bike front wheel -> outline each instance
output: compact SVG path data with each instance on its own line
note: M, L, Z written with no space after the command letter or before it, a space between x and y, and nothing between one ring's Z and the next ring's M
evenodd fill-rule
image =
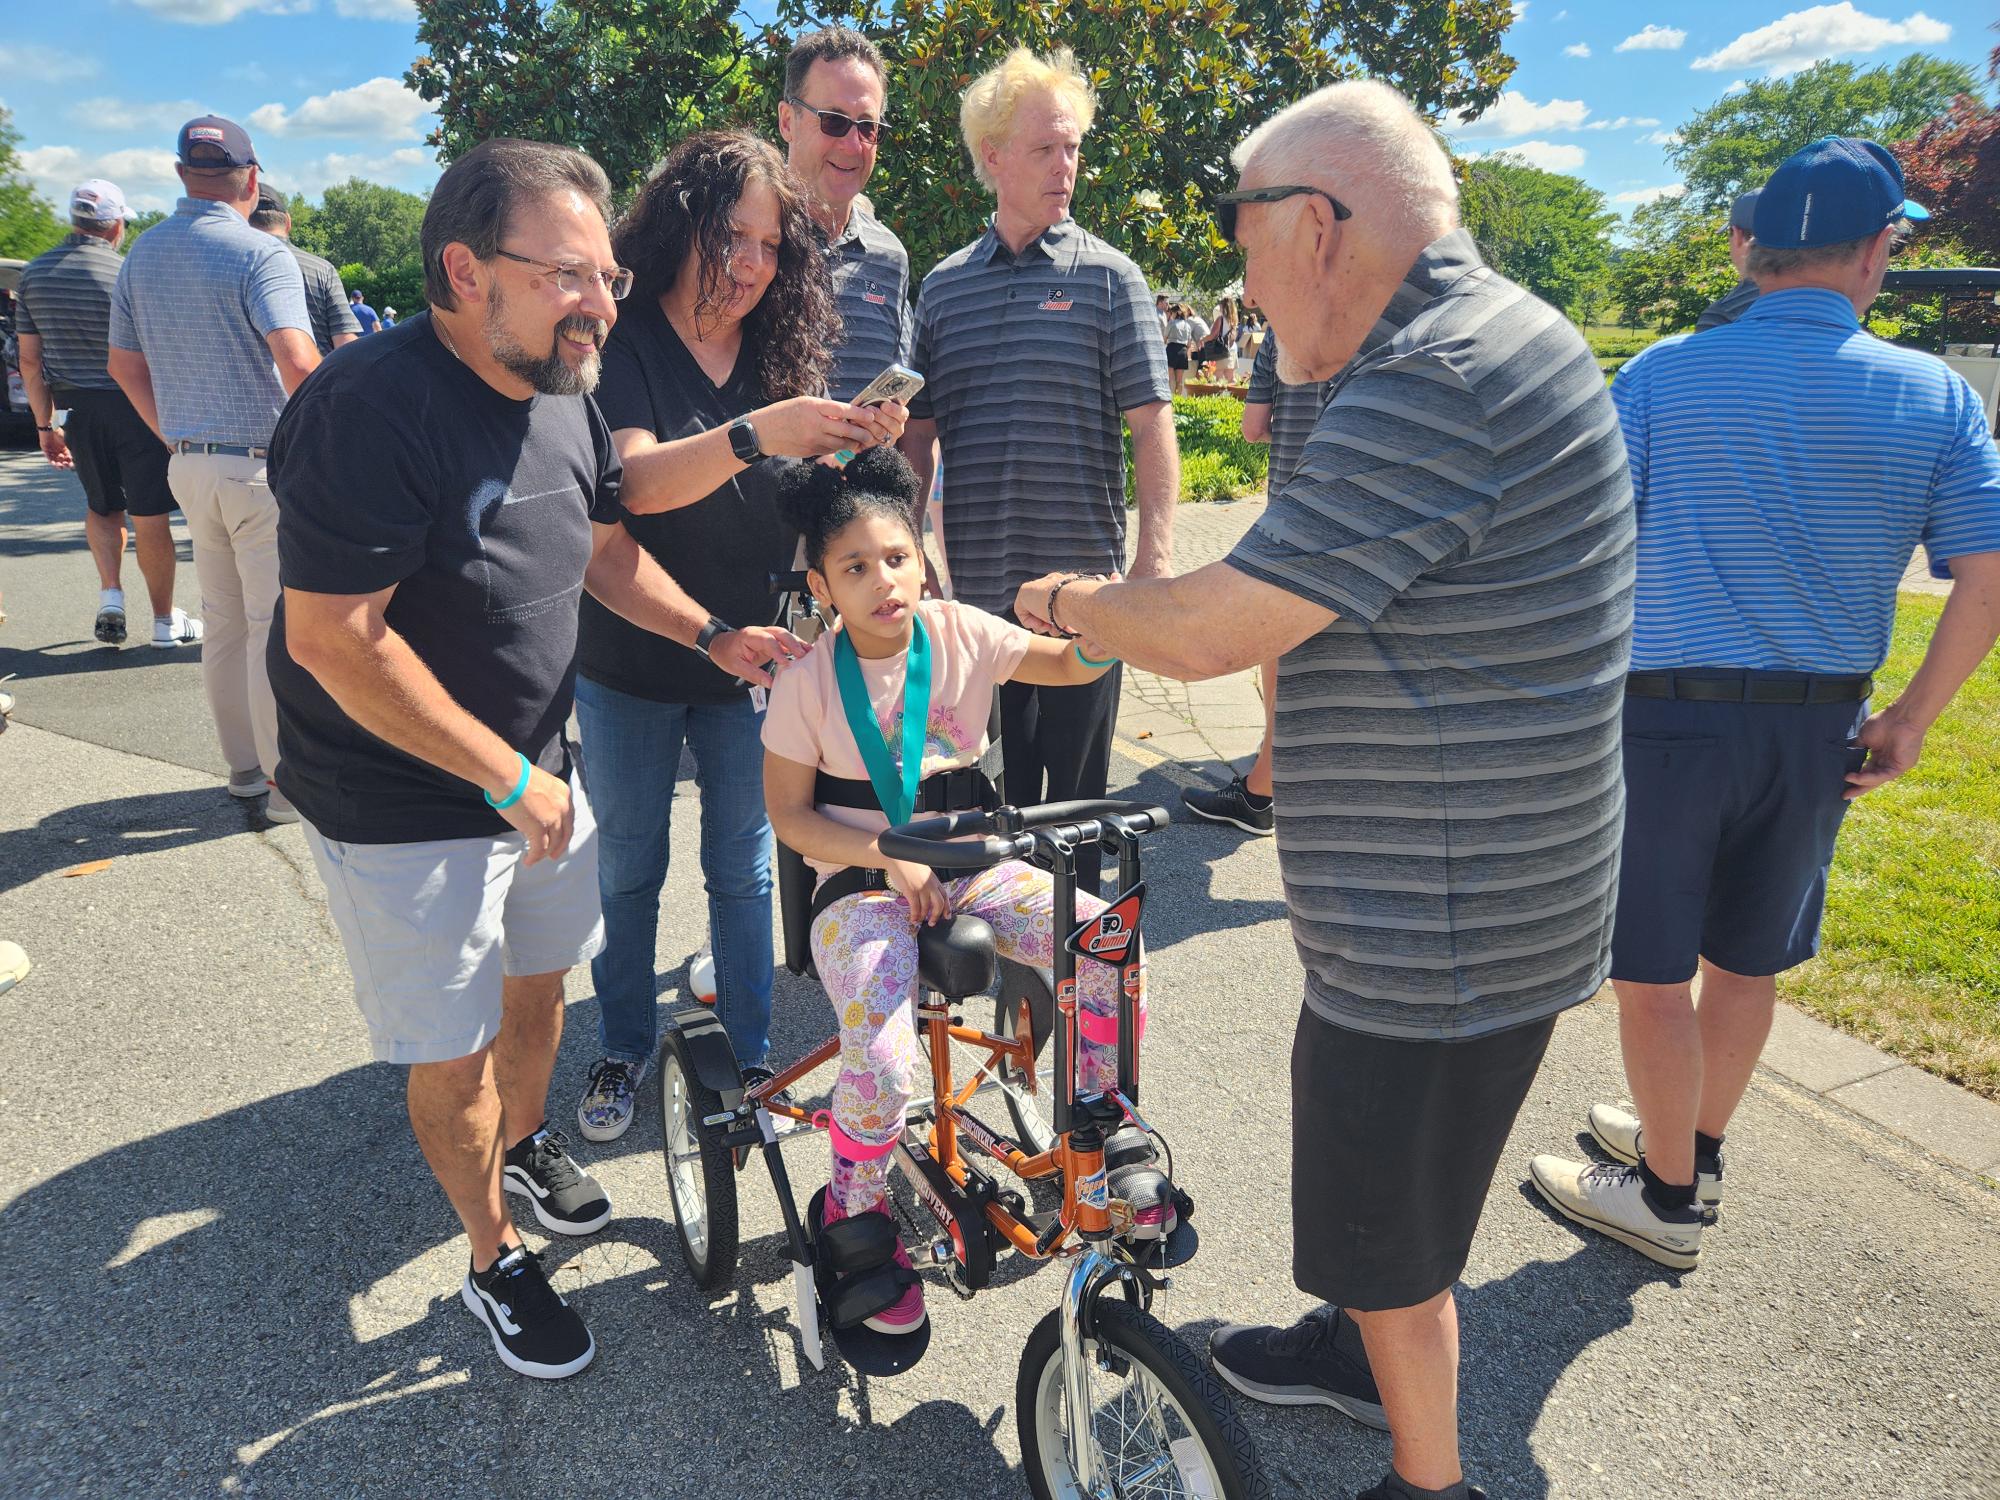
M729 1150L708 1140L701 1121L723 1110L720 1096L700 1082L685 1059L676 1033L662 1050L660 1080L663 1149L670 1195L683 1255L698 1288L713 1292L734 1275L738 1252L738 1208L734 1164Z
M1107 1294L1095 1304L1092 1337L1083 1342L1084 1356L1090 1363L1090 1436L1115 1493L1130 1500L1264 1500L1270 1492L1250 1435L1236 1413L1227 1389L1180 1338L1149 1314ZM1070 1459L1069 1422L1064 1390L1060 1309L1041 1320L1027 1341L1017 1382L1016 1410L1023 1465L1036 1500L1089 1500Z

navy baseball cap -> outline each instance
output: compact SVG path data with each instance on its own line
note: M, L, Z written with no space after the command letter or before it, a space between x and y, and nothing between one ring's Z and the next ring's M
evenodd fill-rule
M1756 205L1762 189L1752 189L1737 196L1733 202L1728 222L1730 227L1754 237L1754 217Z
M1773 249L1823 247L1869 237L1901 219L1928 220L1928 211L1905 198L1903 172L1888 150L1876 142L1855 138L1827 137L1799 150L1781 164L1762 188L1754 211L1752 233L1758 242Z
M181 164L200 169L217 170L258 165L249 136L242 126L225 118L210 115L190 120L180 129L177 146L177 157Z

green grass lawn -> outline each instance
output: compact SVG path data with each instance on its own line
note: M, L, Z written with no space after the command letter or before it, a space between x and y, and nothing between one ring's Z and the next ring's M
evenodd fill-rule
M1917 769L1860 800L1849 813L1835 858L1820 957L1780 980L1783 998L1916 1064L1984 1095L2000 1099L2000 664L1990 660L1971 679L1929 734ZM1945 602L1937 596L1901 595L1890 658L1877 679L1877 707L1891 701L1919 664Z

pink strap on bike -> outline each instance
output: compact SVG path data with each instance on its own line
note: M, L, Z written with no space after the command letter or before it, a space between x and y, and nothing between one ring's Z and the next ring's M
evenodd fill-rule
M893 1150L895 1143L894 1137L878 1146L858 1141L846 1133L836 1121L829 1121L828 1131L835 1153L845 1159L858 1162L871 1161L881 1158Z
M1084 1039L1096 1045L1116 1047L1118 1039L1118 1019L1116 1015L1104 1015L1080 1009L1078 1019L1080 1032ZM1142 1002L1138 1008L1135 1024L1135 1041L1142 1041L1146 1026L1147 1006Z

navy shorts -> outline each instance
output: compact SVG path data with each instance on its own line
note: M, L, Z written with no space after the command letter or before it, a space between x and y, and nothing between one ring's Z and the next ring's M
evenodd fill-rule
M1868 711L1861 701L1808 705L1694 702L1627 696L1623 722L1627 804L1611 971L1614 980L1671 985L1694 977L1700 957L1725 970L1747 976L1773 975L1803 963L1816 953L1830 865L1845 810L1845 776L1866 758L1853 740Z

